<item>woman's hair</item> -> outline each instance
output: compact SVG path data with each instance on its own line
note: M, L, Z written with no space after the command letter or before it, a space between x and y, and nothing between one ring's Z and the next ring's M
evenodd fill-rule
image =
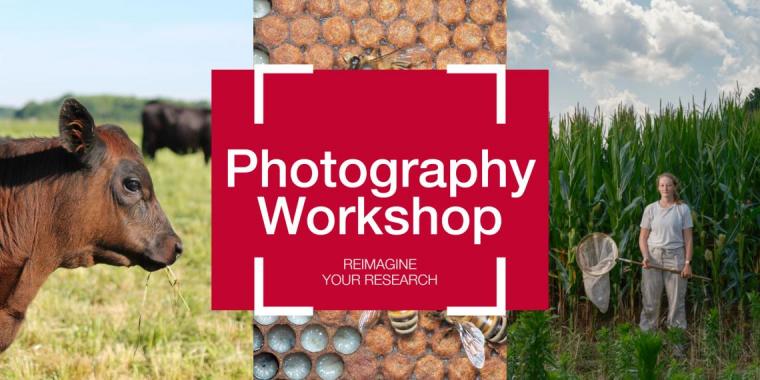
M666 177L670 179L673 183L674 187L674 200L676 204L681 204L684 202L680 199L679 192L678 194L680 182L676 176L668 172L665 172L657 176L656 184L659 188L659 182L662 177Z

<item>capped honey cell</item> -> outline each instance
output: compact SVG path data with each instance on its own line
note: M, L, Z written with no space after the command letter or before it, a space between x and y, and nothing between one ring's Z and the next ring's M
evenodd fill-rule
M475 380L478 374L476 369L471 363L469 359L465 356L461 356L449 361L448 368L448 376L449 380Z
M290 40L297 46L315 44L320 32L320 25L314 17L306 16L301 16L294 19L290 24Z
M369 13L369 0L338 0L339 10L346 16L353 19L360 19Z
M307 5L307 9L309 13L316 16L325 17L329 16L334 14L336 9L336 0L308 0Z
M411 377L415 364L409 357L397 353L393 353L384 359L382 367L382 371L384 378L391 380L405 380L411 378Z
M439 17L441 21L447 24L455 24L460 22L465 19L466 13L467 8L464 0L440 0L438 3L438 9Z
M359 379L374 379L378 372L379 362L375 355L365 349L360 349L359 351L345 358L345 372L348 378Z
M356 22L353 33L356 40L357 44L363 47L374 47L378 46L380 41L384 36L385 31L382 23L372 18L365 18Z
M474 0L470 3L469 14L470 18L476 23L481 24L490 24L494 22L499 14L499 6L496 0Z
M481 49L474 52L468 61L468 63L473 64L496 64L500 63L499 58L496 54L491 51Z
M432 51L436 52L449 46L450 36L450 31L445 25L436 22L434 23L430 23L424 26L420 32L420 39L425 46Z
M400 19L393 22L388 29L388 41L397 47L402 48L413 46L415 44L417 37L417 29L413 23L404 19Z
M457 47L464 51L473 51L479 49L483 43L483 35L479 26L471 23L463 23L456 27L453 37L453 41Z
M427 344L427 337L425 333L421 329L417 329L414 333L398 338L397 342L398 350L403 354L415 356L420 355L425 352Z
M282 15L289 16L294 16L303 12L304 8L305 2L304 0L272 0L272 6L274 10L278 13Z
M465 58L461 51L457 49L453 48L448 48L441 51L438 55L436 59L436 66L438 69L445 70L448 64L465 64Z
M347 18L340 16L333 16L324 21L322 28L322 33L323 37L328 44L337 45L344 45L351 39L351 24Z
M317 44L309 46L305 54L305 63L313 65L314 69L325 70L333 68L334 58L334 53L332 49L328 46L323 44Z
M270 57L271 63L278 64L299 64L303 63L303 57L302 53L300 49L290 44L283 44L274 49L271 53Z
M277 15L269 15L260 19L259 19L254 22L256 38L259 41L263 44L269 46L278 45L285 41L288 37L289 31L289 26L285 18Z
M432 20L435 15L435 5L433 0L407 0L405 3L404 8L407 18L416 23L423 23Z
M317 312L318 315L321 322L327 325L334 326L340 325L340 324L344 323L347 313L347 311L343 310L323 310Z
M433 331L440 327L441 323L441 319L431 315L431 312L420 312L420 319L419 323L420 327L428 331Z
M412 63L412 69L424 70L428 70L433 68L433 60L432 55L430 51L424 48L419 48L417 49L413 49L409 54L410 60Z
M489 27L487 34L487 40L489 45L493 51L497 52L501 52L506 50L506 23L496 23Z
M401 10L401 5L399 0L370 0L370 6L371 12L373 16L382 21L388 22L394 20L399 14Z
M366 311L362 310L351 310L347 313L348 321L349 323L358 326L359 323Z
M455 332L448 329L440 329L432 336L432 349L434 353L443 357L451 357L457 355L462 347L461 342L461 338L458 333Z
M365 335L364 340L367 348L372 352L379 355L386 355L393 350L393 334L390 329L384 326L378 325L369 330Z
M414 374L418 380L443 380L444 373L444 366L442 361L433 355L426 355L417 361Z
M481 380L506 380L507 376L507 368L505 360L498 357L492 357L487 359L484 367L480 370Z

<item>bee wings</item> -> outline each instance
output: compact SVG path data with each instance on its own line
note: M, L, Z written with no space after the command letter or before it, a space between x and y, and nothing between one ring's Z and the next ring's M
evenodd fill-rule
M485 363L485 339L484 335L480 329L470 322L466 322L462 323L457 323L456 328L460 335L463 346L468 357L472 364L478 369L482 369Z
M402 49L398 49L394 57L395 60L408 62L413 63L412 60L415 54L415 53L424 52L426 49L423 47L418 46Z
M378 321L380 317L382 312L379 310L364 310L360 316L358 324L358 329L362 335L366 329L372 324Z
M409 68L419 63L414 61L415 54L422 52L426 50L424 47L412 47L410 48L398 48L384 54L380 54L380 49L374 51L375 55L367 60L364 64L388 64L396 68Z

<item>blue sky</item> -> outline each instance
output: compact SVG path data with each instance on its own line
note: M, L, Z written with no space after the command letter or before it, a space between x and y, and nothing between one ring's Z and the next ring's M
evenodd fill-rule
M195 100L210 99L210 69L215 68L249 68L252 64L252 26L250 1L147 1L143 0L57 1L42 1L0 0L0 105L19 107L31 100L42 100L57 97L65 93L86 94L118 94L150 97L159 96Z
M741 86L745 95L752 88L760 85L760 0L585 0L571 1L549 0L508 0L508 64L510 68L550 68L550 109L553 116L566 112L577 104L590 108L600 107L607 115L618 103L632 104L638 110L657 110L660 102L690 101L693 95L700 104L706 93L709 101L715 101L720 93Z

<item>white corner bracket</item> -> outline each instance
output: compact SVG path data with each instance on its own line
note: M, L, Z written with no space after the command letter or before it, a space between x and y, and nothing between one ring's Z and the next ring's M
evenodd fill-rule
M254 125L260 125L264 123L264 74L313 74L313 65L307 64L256 64L254 67Z
M254 311L257 316L281 316L285 315L292 316L313 316L313 307L268 307L264 306L264 259L261 257L254 257Z
M456 316L479 316L502 315L506 315L506 257L498 257L497 260L496 276L497 274L496 289L496 307L447 307L447 315Z
M506 125L506 64L449 64L447 67L447 74L496 74L496 124Z

